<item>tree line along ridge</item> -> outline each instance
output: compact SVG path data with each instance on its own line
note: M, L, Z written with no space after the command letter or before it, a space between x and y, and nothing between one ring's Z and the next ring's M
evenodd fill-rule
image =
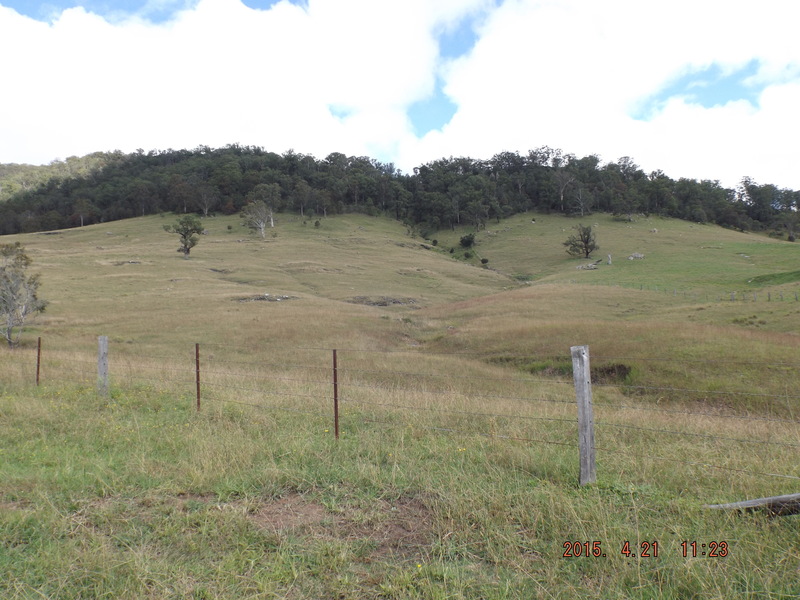
M594 211L611 213L627 220L637 214L660 215L748 231L766 231L793 241L800 226L800 191L757 183L746 176L736 188L726 188L712 180L672 179L660 171L645 173L629 156L603 165L597 155L580 157L544 146L526 153L502 152L485 161L466 157L442 158L417 167L412 173L403 173L391 163L333 152L323 159L290 151L278 155L259 147L232 145L214 149L206 146L180 150L95 153L52 163L48 166L0 165L0 235L60 229L171 211L176 213L235 214L252 202L267 202L271 211L292 211L306 217L352 212L389 216L419 228L421 232L466 225L481 230L488 222L530 210L584 216Z

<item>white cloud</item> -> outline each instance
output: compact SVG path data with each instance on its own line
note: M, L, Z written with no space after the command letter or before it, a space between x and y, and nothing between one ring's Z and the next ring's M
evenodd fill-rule
M794 87L800 79L800 50L791 32L800 10L779 1L755 5L741 2L646 2L623 0L599 3L588 0L550 1L508 0L489 20L473 53L454 63L446 75L446 89L460 109L443 133L433 132L404 150L409 157L418 153L428 158L452 153L485 156L504 149L524 151L545 144L580 155L599 153L606 161L629 155L646 170L662 169L673 177L719 179L726 185L735 185L742 176L751 175L757 180L800 189L800 171L792 166L800 157L795 141L800 133L800 120L796 116ZM758 85L766 85L757 108L741 101L709 109L674 98L648 123L631 117L638 104L681 75L717 64L724 74L737 71L754 60L759 61Z
M48 162L55 158L101 150L255 144L280 153L290 148L322 157L334 151L391 160L406 171L423 162L456 154L485 158L503 150L525 151L545 144L580 155L598 153L607 161L628 154L646 170L663 169L669 176L718 179L732 186L745 174L761 182L800 189L797 107L800 99L800 45L793 42L800 5L773 0L753 4L737 0L646 2L639 0L507 0L498 6L490 0L310 0L302 7L284 0L267 11L250 10L238 0L152 0L139 17L115 15L112 22L79 8L67 10L49 23L34 21L5 8L0 0L0 55L15 58L4 62L4 89L0 101L0 162ZM633 119L634 108L681 76L715 65L730 74L757 60L760 70L747 82L763 90L756 106L740 101L708 109L680 98L669 99L647 122ZM458 111L446 127L417 138L406 115L409 105L432 95L437 75ZM478 40L471 52L449 63L439 57L436 35L481 14L477 21ZM170 21L155 24L145 20L150 13L181 6Z

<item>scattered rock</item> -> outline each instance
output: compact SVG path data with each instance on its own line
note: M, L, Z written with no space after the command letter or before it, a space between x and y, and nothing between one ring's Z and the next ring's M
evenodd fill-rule
M418 300L411 298L398 298L383 296L376 297L366 296L356 296L345 301L350 303L374 306L410 305L416 305Z
M274 295L267 293L263 294L252 296L238 298L234 299L239 302L259 302L257 301L276 302L287 301L297 299L299 298L295 296L285 295Z

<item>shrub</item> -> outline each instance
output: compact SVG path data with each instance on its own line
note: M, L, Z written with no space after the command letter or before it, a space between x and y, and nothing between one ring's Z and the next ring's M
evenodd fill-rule
M470 233L465 235L460 238L460 245L465 248L471 248L474 244L474 233Z

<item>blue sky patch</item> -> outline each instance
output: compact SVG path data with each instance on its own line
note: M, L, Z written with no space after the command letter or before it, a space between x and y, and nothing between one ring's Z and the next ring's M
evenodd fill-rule
M457 111L457 107L443 92L443 82L437 78L433 95L410 106L407 112L415 134L420 138L432 130L440 130L450 121ZM476 31L476 16L472 15L464 18L453 28L441 32L438 36L440 58L445 61L456 59L469 53L474 47L478 38Z
M0 5L12 9L21 14L40 21L48 22L67 9L81 6L87 11L101 16L110 21L136 14L154 23L163 23L171 20L175 12L195 5L198 0L163 0L159 2L151 2L147 0L47 0L40 2L28 0L0 0ZM286 1L299 6L307 6L307 0L241 0L243 4L253 9L268 10L281 1Z
M52 0L41 2L32 2L28 0L0 0L0 4L13 9L21 14L37 20L48 22L59 15L65 10L79 6L83 7L87 12L99 15L111 21L130 15L136 14L155 23L160 23L168 21L172 18L175 12L195 3L184 0L168 0L160 2L151 3L146 0Z
M667 101L673 98L684 98L687 102L709 108L720 106L732 101L744 100L756 106L764 86L752 84L747 80L757 74L760 65L758 60L753 60L745 66L727 75L720 66L715 64L703 70L691 72L675 80L657 93L646 99L632 115L635 119L647 121L663 108Z
M244 5L252 9L263 10L267 10L271 9L275 5L284 0L241 0ZM292 4L303 7L307 7L307 0L285 0Z
M410 106L407 112L415 134L420 137L433 130L440 130L450 121L457 111L457 106L443 93L441 81L437 79L434 95L429 98L415 103Z
M474 27L474 20L471 18L466 18L461 20L455 28L449 31L446 31L439 35L439 39L440 55L446 59L455 59L468 53L474 46L477 40L477 36Z
M328 109L331 115L340 120L344 120L348 118L354 114L353 109L341 106L342 105L335 105L331 104L333 105L328 105Z

